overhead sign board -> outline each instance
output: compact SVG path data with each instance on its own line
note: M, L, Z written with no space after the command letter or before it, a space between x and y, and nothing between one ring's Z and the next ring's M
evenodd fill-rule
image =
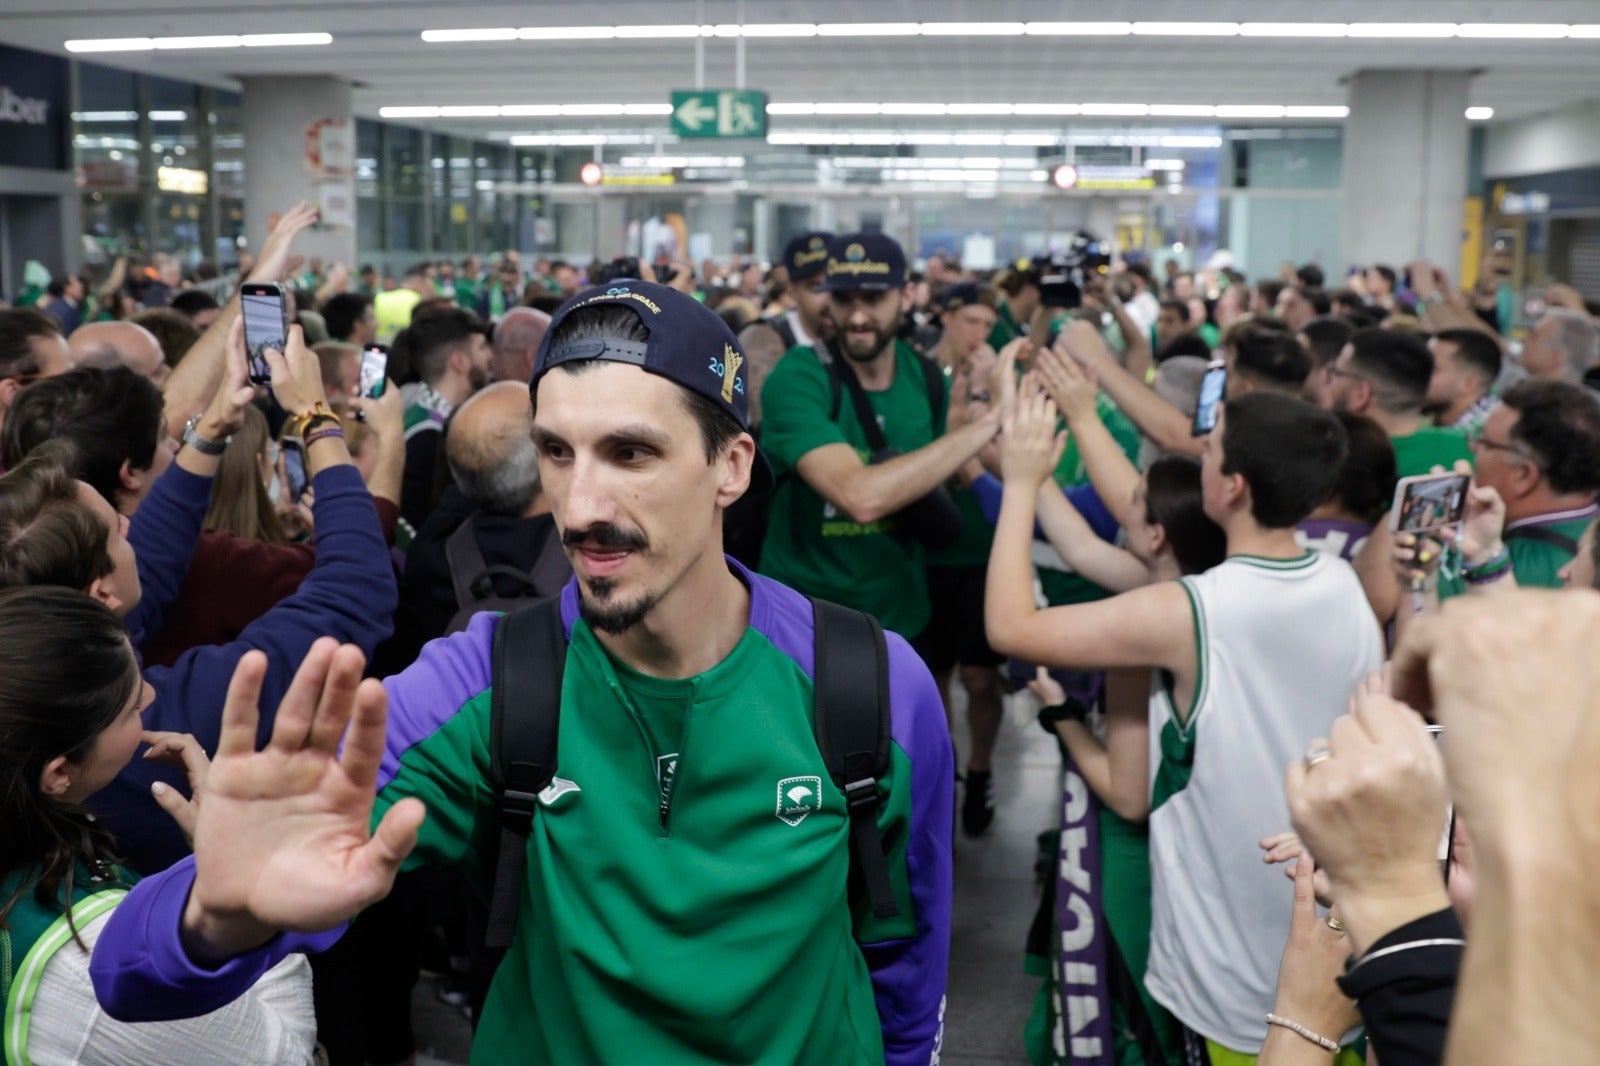
M696 90L692 91L674 91L671 95L671 130L679 138L765 138L767 130L766 117L767 96L764 92L749 90Z
M0 44L0 165L60 170L67 170L68 66L65 59Z

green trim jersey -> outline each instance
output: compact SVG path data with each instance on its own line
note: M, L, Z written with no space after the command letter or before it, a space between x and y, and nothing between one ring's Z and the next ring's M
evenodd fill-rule
M871 450L848 394L842 395L836 418L832 418L833 388L830 372L811 347L799 346L786 353L770 373L762 389L762 447L777 481L761 556L761 572L800 591L874 615L885 628L915 639L929 623L931 607L926 584L924 548L898 532L893 514L869 523L857 523L826 500L796 471L800 459L817 448L842 443L851 446L864 463L871 460ZM944 413L931 411L924 363L903 342L894 341L895 373L889 389L865 392L887 443L903 454L934 442L944 432Z
M1577 509L1527 517L1507 524L1503 538L1509 551L1517 584L1522 587L1563 588L1558 572L1571 561L1574 555L1563 547L1537 538L1533 533L1542 530L1561 535L1577 543L1587 528L1600 514L1600 506L1591 504Z
M1253 1053L1264 1040L1290 915L1282 873L1261 862L1256 841L1290 826L1282 788L1283 770L1341 715L1355 686L1383 663L1382 638L1358 579L1349 564L1328 555L1310 552L1290 561L1235 555L1215 568L1180 581L1190 601L1199 666L1187 716L1178 715L1169 684L1158 675L1150 704L1152 806L1150 828L1153 922L1146 984L1152 996L1191 1029L1228 1048Z

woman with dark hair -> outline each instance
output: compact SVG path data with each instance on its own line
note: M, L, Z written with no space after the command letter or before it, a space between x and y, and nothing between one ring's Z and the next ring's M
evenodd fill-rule
M152 745L145 758L183 764L197 788L208 766L192 736L142 731L140 714L152 698L120 620L111 610L82 592L56 587L30 587L0 593L0 769L6 783L0 795L0 946L5 1062L38 1064L212 1063L216 1062L309 1063L315 1042L309 973L302 956L286 960L247 996L212 1014L186 1021L133 1025L113 1021L99 1009L87 969L94 944L111 912L136 879L115 860L112 842L84 805L131 761L142 741ZM193 827L195 804L160 784L154 798L188 833Z
M1344 427L1348 441L1348 449L1332 496L1296 526L1296 537L1302 545L1320 552L1353 561L1377 522L1381 521L1391 505L1398 476L1396 454L1387 434L1375 421L1363 416L1339 411L1334 413Z

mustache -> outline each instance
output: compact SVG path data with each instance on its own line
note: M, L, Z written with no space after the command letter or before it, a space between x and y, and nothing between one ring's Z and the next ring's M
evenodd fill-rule
M612 550L643 550L648 547L648 541L640 530L626 529L610 523L600 523L581 530L568 530L563 533L562 542L565 547L594 547Z

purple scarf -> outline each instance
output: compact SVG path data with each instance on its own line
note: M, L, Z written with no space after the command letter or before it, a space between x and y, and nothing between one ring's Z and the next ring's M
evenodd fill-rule
M1053 1062L1059 1066L1113 1066L1114 1056L1110 998L1107 981L1107 934L1102 906L1102 874L1098 832L1099 803L1070 758L1066 760L1061 823L1061 838L1057 857L1055 915L1056 948L1053 966L1057 995L1055 1030L1052 1035Z

